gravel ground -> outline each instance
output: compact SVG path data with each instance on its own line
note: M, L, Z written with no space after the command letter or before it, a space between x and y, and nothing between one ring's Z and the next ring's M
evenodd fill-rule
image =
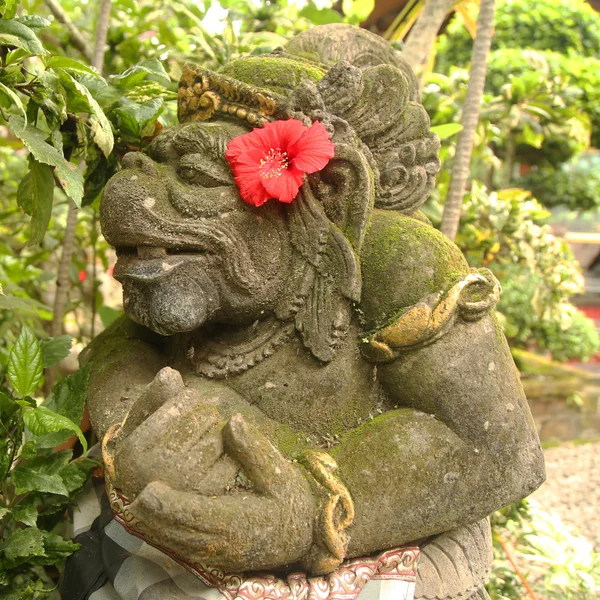
M595 550L600 552L600 442L575 445L569 444L545 450L547 480L533 496L548 512L556 512L565 524L573 525L576 532L595 544Z

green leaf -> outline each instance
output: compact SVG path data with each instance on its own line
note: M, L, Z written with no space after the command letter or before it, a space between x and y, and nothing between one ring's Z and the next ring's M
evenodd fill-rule
M98 462L94 460L86 458L81 458L71 462L58 472L70 494L81 488L87 481L93 469L100 465Z
M342 7L343 12L349 22L353 24L358 24L367 19L373 10L375 5L375 0L343 0Z
M20 458L23 460L27 460L32 459L37 456L37 450L36 445L34 441L30 440L24 444L21 450Z
M430 131L438 135L440 140L445 139L459 132L463 129L463 125L456 123L448 123L441 125L435 126L430 128Z
M114 138L111 125L103 110L87 88L65 70L60 68L54 68L63 84L69 90L73 90L85 99L91 113L90 122L94 141L102 151L107 158L112 151L114 144Z
M31 29L40 29L45 28L51 25L51 22L47 19L38 15L25 15L20 17L15 20L25 25Z
M126 102L115 111L119 119L119 125L124 129L124 133L137 140L141 139L144 128L159 117L163 109L163 102L162 98L155 98L140 104L133 102Z
M530 126L529 124L526 124L523 130L522 135L522 139L525 144L532 146L539 149L541 147L544 140L544 134L540 131L536 133Z
M37 506L31 503L26 503L24 504L20 504L11 509L11 514L12 518L17 522L23 523L31 527L35 527L37 522L38 513Z
M45 164L56 167L58 177L64 187L67 194L79 208L83 195L83 175L76 165L69 162L52 146L45 141L47 136L44 132L28 124L26 125L21 117L13 115L9 119L9 124L14 133L23 143L38 161Z
M0 391L0 416L5 415L11 417L15 413L19 406L10 396L5 393Z
M23 413L23 419L26 427L30 432L36 436L40 436L49 433L65 430L73 431L78 437L86 453L87 451L87 442L79 426L68 418L54 412L45 406L41 406L36 408L29 407L25 407Z
M65 378L55 385L51 394L42 405L54 412L68 418L72 423L80 423L83 416L84 408L87 397L87 387L90 373L91 365L87 365L73 374ZM63 443L73 435L71 428L66 428L62 430L41 436L36 441L39 448L51 448Z
M19 335L10 352L7 368L7 376L14 390L22 396L30 395L34 393L43 375L43 371L41 349L38 341L34 334L27 326L23 326Z
M50 474L36 471L27 467L17 466L11 472L11 479L18 493L23 493L29 491L47 492L64 496L68 496L68 491L62 479L58 473Z
M0 0L0 11L3 19L14 19L19 4L19 0Z
M31 216L29 239L28 245L35 245L41 242L46 232L51 217L54 191L54 179L52 170L48 165L40 163L31 156L30 165L30 170L22 180L17 190L17 202L26 214Z
M107 306L103 306L98 309L98 313L102 322L104 328L106 328L113 322L123 314L123 311L117 310L111 307Z
M39 317L44 320L52 320L52 313L50 307L30 298L21 298L13 296L0 296L0 309L14 310Z
M0 92L6 94L12 102L19 110L22 114L26 123L27 121L27 117L25 108L20 98L12 89L0 82Z
M343 22L344 20L343 16L337 11L330 8L326 8L318 9L314 4L307 4L299 13L300 16L310 20L313 24L318 25L333 23Z
M44 538L42 532L38 529L34 527L30 527L22 530L12 532L0 547L1 550L9 561L14 561L19 558L26 558L32 556L44 555Z
M159 60L154 58L150 58L141 61L135 65L129 68L121 74L112 77L110 81L115 85L121 88L129 90L134 88L149 76L166 86L171 82L168 74Z
M14 20L8 20L0 19L0 45L13 46L25 50L28 54L42 56L47 54L40 41L32 30L24 24Z
M59 535L46 531L42 531L44 548L48 563L56 563L65 559L78 549L79 549L80 545L65 539Z
M103 79L99 73L94 69L76 60L67 57L53 56L46 63L47 68L57 69L59 68L71 72L88 74L100 79Z
M69 355L72 344L72 338L68 335L64 335L56 338L48 338L41 340L40 344L42 353L42 360L44 368L52 367Z
M20 410L15 410L14 405L8 408L5 406L3 410L4 414L0 422L11 435L0 435L0 482L5 478L23 440L23 422L20 415ZM12 403L18 406L17 402Z
M6 508L0 507L0 520L11 512L10 510Z
M56 451L45 451L44 453L37 455L26 464L26 467L38 473L42 473L50 475L57 474L68 464L71 459L73 454L73 450L66 450Z

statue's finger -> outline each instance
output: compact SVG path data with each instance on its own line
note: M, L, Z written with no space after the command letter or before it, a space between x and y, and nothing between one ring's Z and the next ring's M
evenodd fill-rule
M250 566L262 567L265 560L277 563L269 554L278 553L276 541L281 534L277 500L267 499L248 493L209 497L173 489L162 482L152 482L130 506L130 511L144 522L145 527L160 543L193 560L219 566L227 565L229 571ZM257 540L273 540L263 552L257 553Z
M179 372L169 367L165 367L159 371L152 381L144 390L139 399L135 402L122 425L120 435L124 437L128 435L164 404L167 400L176 396L182 392L185 388L182 378Z
M144 523L144 530L150 537L192 561L204 561L216 555L220 556L227 552L229 541L223 527L214 524L214 520L198 518L198 510L202 511L204 507L202 502L190 502L194 498L200 499L204 497L174 489L162 482L151 482L129 507L130 512L138 519Z
M292 465L268 440L263 434L245 420L240 413L230 418L223 431L223 436L225 447L228 453L239 462L259 493L276 496L286 495L291 483L297 480L300 476Z
M148 483L159 479L167 482L176 488L192 490L203 489L203 481L207 472L224 454L222 431L223 423L218 412L214 406L204 404L196 398L189 399L196 393L186 389L182 394L166 402L119 444L118 451L115 458L116 484L128 495L136 496Z

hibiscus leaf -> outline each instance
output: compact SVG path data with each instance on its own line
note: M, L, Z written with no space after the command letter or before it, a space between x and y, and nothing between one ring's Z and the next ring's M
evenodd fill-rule
M30 170L22 180L17 190L17 202L26 214L31 215L29 245L39 244L42 240L50 221L53 203L54 181L52 170L48 165L40 163L30 156Z
M14 20L10 20L0 19L0 45L8 46L12 46L23 49L27 54L41 56L46 55L47 53L40 41L32 30L24 24Z
M112 151L114 144L114 138L111 125L103 110L98 103L93 97L87 87L78 81L64 69L55 67L54 70L59 77L61 82L73 95L81 97L87 105L91 114L90 119L90 123L94 141L102 151L107 158Z
M44 368L52 367L69 355L72 344L72 338L68 335L63 335L56 338L48 338L41 340L40 344L42 353L42 357Z
M19 494L24 493L29 491L46 492L63 496L68 496L69 492L58 473L50 474L36 471L26 467L18 466L11 471L11 480Z
M15 134L39 162L55 167L57 175L67 194L79 208L83 195L83 175L76 165L69 162L51 145L46 142L47 134L36 128L24 122L22 117L11 115L9 119L9 125Z
M7 95L17 109L18 108L26 122L27 121L27 117L25 108L20 98L17 93L7 86L0 81L0 93Z
M28 528L14 531L8 537L2 544L1 549L7 560L14 564L22 561L18 559L24 559L33 556L40 556L44 555L44 546L43 542L44 538L42 532L33 526Z
M23 326L19 335L9 354L7 369L7 373L8 379L14 390L23 397L33 394L38 386L43 374L42 358L41 349L38 341L34 334L27 326Z
M84 408L87 397L87 386L91 368L89 364L65 378L55 385L50 395L45 401L42 406L69 419L73 423L80 423L83 416ZM63 428L37 437L36 441L38 448L51 448L66 442L73 434L73 430L69 428Z
M55 69L59 68L68 71L78 73L85 73L100 79L103 79L99 73L91 67L71 58L60 56L52 56L46 63L47 68Z
M45 434L66 430L74 432L78 437L86 453L87 451L87 442L79 426L68 418L54 412L45 406L40 406L35 408L29 407L24 407L23 412L23 419L26 427L34 436L41 436Z
M34 528L37 522L38 512L36 504L28 503L16 505L11 511L11 516L14 520L14 521L23 523Z

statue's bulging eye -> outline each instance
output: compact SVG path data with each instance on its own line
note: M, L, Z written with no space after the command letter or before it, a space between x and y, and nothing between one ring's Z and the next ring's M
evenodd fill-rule
M200 168L189 165L180 165L176 172L182 180L189 184L198 185L204 187L218 187L224 184L207 173Z
M185 154L180 159L177 168L177 175L187 184L210 188L233 184L231 172L226 164L224 160L207 153L202 154L198 153Z

